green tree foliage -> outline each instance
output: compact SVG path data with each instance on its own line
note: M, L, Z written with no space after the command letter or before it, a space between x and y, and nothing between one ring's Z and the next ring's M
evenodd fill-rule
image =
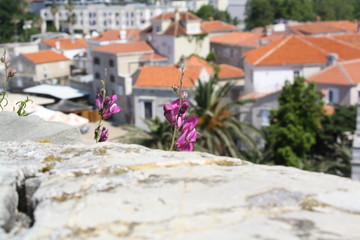
M335 113L332 115L326 115L321 122L321 128L317 135L316 143L312 148L310 156L312 169L311 167L310 170L324 172L338 175L348 177L350 176L351 164L352 134L353 135L356 128L356 106L339 106L341 105L335 107Z
M248 0L246 7L246 27L247 29L251 29L255 27L269 25L267 24L272 24L275 18L275 11L273 5L267 0Z
M288 19L300 21L314 21L318 15L323 20L352 20L360 17L360 0L287 0L248 0L246 8L247 15L246 22L247 29L251 29L255 27L262 26L273 23L275 19Z
M211 5L203 5L198 11L194 13L196 15L201 18L205 20L210 20L208 19L212 18L216 20L219 20L230 23L233 23L233 21L228 12L226 11L221 11L217 9L216 9Z
M40 29L41 19L38 15L28 12L28 6L26 1L22 0L0 0L0 43L5 43L17 41L28 41L31 34L39 33ZM31 23L31 28L22 28L30 21Z
M190 109L192 115L196 115L199 117L199 121L197 129L203 136L199 138L195 146L195 150L205 151L213 154L226 156L239 157L244 158L244 152L250 150L257 151L257 143L254 141L253 136L261 137L261 133L256 129L238 120L234 114L233 107L238 107L243 105L246 101L224 101L233 86L233 84L229 82L223 85L219 85L216 78L213 78L206 82L198 81L193 94L194 103Z
M273 161L275 164L291 166L306 169L308 168L307 157L312 147L316 142L316 137L320 127L320 121L324 116L323 103L320 96L316 91L313 83L307 85L302 78L296 78L293 84L287 82L283 88L283 90L279 97L279 109L271 112L271 123L267 130L269 134L267 148L272 150L273 154Z

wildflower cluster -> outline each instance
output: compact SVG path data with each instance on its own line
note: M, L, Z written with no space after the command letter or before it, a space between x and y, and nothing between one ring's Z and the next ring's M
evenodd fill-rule
M181 90L182 86L183 78L185 70L183 60L182 61L181 68L180 70L182 74L180 80L180 86L175 85L172 87L175 93L180 97L168 104L165 104L163 108L164 110L164 115L167 120L174 129L170 150L176 149L183 151L193 151L195 141L196 143L197 136L202 135L194 129L198 123L198 116L193 116L186 119L185 120L187 112L190 107L190 105L187 99L189 93ZM180 137L175 141L176 136L178 132L182 132L181 133Z
M2 57L0 58L0 62L4 64L5 68L5 76L6 78L4 84L4 88L2 92L0 94L0 106L1 110L3 110L5 106L6 107L8 103L7 94L7 90L8 82L15 76L16 72L16 70L14 69L9 70L10 68L10 62L7 60L6 55L6 50L5 50Z
M105 142L108 138L108 130L106 127L102 127L101 122L106 119L110 118L114 113L121 112L122 108L116 104L117 98L116 94L111 96L106 96L105 83L104 81L101 81L103 87L102 88L100 93L96 95L95 102L96 102L96 106L101 117L98 126L95 130L95 136L94 138L96 142Z

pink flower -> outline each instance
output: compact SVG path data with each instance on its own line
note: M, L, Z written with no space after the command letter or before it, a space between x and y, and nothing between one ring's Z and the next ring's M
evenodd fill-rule
M112 114L122 111L122 108L116 105L118 104L114 103L111 105L110 106L110 107L106 109L103 115L103 116L105 119L110 118Z
M165 104L163 108L164 110L164 115L170 124L170 125L174 126L176 123L176 127L180 127L184 121L185 115L186 115L185 112L189 107L190 106L187 100L183 100L182 103L182 109L179 114L180 106L180 99L177 99L168 104Z
M103 107L103 98L101 94L97 94L95 99L96 105L96 106L100 111Z
M186 120L185 119L184 125L182 129L182 135L177 139L176 144L176 148L183 151L193 151L193 143L195 143L198 135L202 135L198 132L197 132L195 128L198 123L198 116L193 116L195 117L191 117Z
M108 138L108 129L104 127L103 126L100 137L99 142L105 142Z

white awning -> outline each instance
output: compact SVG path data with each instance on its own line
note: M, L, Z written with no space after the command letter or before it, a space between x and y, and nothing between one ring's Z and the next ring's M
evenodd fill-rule
M45 84L41 84L43 85L40 85L24 89L24 92L28 93L39 94L49 95L60 99L71 99L85 96L90 94L86 91L80 90L69 86L53 85Z

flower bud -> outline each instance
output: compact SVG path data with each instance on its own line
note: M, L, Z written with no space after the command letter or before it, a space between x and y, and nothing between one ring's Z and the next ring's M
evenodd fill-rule
M180 95L180 87L176 85L173 85L172 88L177 95Z
M180 96L182 100L183 99L186 99L188 96L188 92L186 91L182 91Z
M189 109L190 105L187 101L185 102L183 102L179 110L179 114L182 115L183 114Z
M10 62L6 62L5 65L6 68L9 68L10 66Z
M11 77L15 76L16 72L17 73L15 69L13 69L9 71L8 74L8 78L13 78Z
M1 63L4 63L5 61L5 57L1 57L0 59Z

